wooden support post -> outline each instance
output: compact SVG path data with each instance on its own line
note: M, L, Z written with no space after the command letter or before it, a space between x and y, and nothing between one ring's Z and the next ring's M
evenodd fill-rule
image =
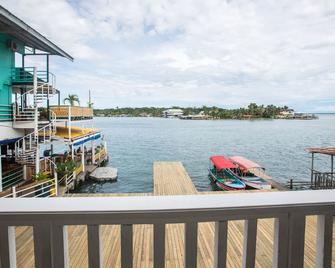
M132 268L133 266L133 226L128 224L125 224L121 225L121 267L124 268Z
M246 268L250 268L255 267L255 259L256 249L257 229L257 219L247 219L249 220L245 220L244 227L244 235L243 256L243 263L242 267Z
M99 268L103 266L102 254L101 245L101 237L100 232L101 230L99 225L88 225L88 229L87 233L88 237L88 251L89 267L95 268Z
M228 222L226 221L221 221L219 222L215 222L215 233L214 240L215 238L214 255L214 267L217 268L222 268L226 267L227 249L227 244L228 226Z
M286 267L293 268L303 268L304 260L304 256L305 234L305 215L302 215L298 213L290 213L289 218L289 244L288 251L289 249L288 266Z
M26 180L27 180L28 176L27 178L27 165L23 165L23 179Z
M334 155L331 155L331 185L332 183L331 187L334 187L335 186L334 183L335 183L334 180L335 180L334 175Z
M313 188L313 181L314 167L314 153L312 153L311 169L311 184Z
M82 172L85 172L85 155L84 150L84 146L82 143L81 148L81 158Z
M36 152L35 167L35 173L38 174L40 170L40 160L39 151L39 147L37 143Z
M51 227L49 223L40 223L35 225L34 225L33 229L34 243L35 266L37 268L51 267L52 258L51 251Z
M154 225L154 268L158 268L165 267L165 224L159 223Z
M54 172L55 186L55 195L57 198L58 194L58 175L56 171Z
M95 145L94 140L91 141L91 145L92 159L92 165L96 164L95 163Z
M69 106L68 109L68 132L69 140L71 143L71 106Z
M196 222L189 222L185 223L185 267L197 267L197 249L198 229L198 223Z
M52 225L51 239L52 261L52 267L62 267L67 268L69 267L68 246L68 241L67 226L59 225L54 224L56 225Z

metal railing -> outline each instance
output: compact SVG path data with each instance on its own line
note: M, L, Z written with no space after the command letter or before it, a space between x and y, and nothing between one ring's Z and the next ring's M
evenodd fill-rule
M7 171L2 174L2 184L3 190L4 190L23 181L24 177L24 173L23 166L21 166L14 169Z
M34 67L23 67L25 68L19 67L15 67L17 68L12 68L12 82L20 84L33 83L34 79ZM36 72L37 78L37 82L40 83L47 83L52 82L50 83L55 83L55 76L50 72L43 70L37 70Z
M274 218L273 252L272 263L273 267L303 267L304 261L305 227L306 215L317 215L316 267L331 267L332 261L333 216L335 212L335 190L319 190L313 191L250 193L226 195L150 196L127 197L53 198L43 200L29 199L0 200L0 232L1 264L5 267L14 267L16 263L15 226L33 226L34 254L36 267L68 267L69 254L68 250L67 225L87 225L88 249L88 259L89 267L101 267L103 262L103 249L101 225L121 225L120 241L121 239L121 267L133 267L133 225L138 224L153 224L153 257L154 267L165 267L165 256L166 224L184 223L185 227L184 236L185 245L183 255L186 268L197 267L198 222L215 222L214 246L214 267L226 267L227 255L228 223L234 220L244 220L244 231L242 267L254 267L257 238L257 219Z
M76 174L74 171L72 174L66 177L66 187L73 188L73 185L75 180Z
M32 184L31 186L18 188L14 186L12 189L11 193L7 194L1 198L15 198L32 197L34 198L39 197L50 197L57 196L58 192L58 184L57 177L51 179Z
M92 119L93 117L93 108L77 106L61 105L54 105L49 107L51 110L56 113L57 117L57 118L66 119L76 120L85 119Z
M95 162L99 162L101 159L105 159L107 155L106 149L104 148L100 148L96 154L95 153L94 158Z
M0 120L1 122L6 121L12 121L13 119L13 109L12 105L8 105L0 104Z
M55 123L57 118L53 112L51 112L51 122L48 124L38 129L37 132L34 131L26 135L15 142L15 157L17 162L25 164L25 163L32 164L36 163L40 159L37 159L37 150L38 144L45 144L51 142L56 133L56 127Z
M76 177L76 173L74 172L69 175L65 175L58 181L59 185L61 185L65 187L65 189L64 193L67 193L69 190L74 188L74 182Z
M335 188L335 173L329 172L322 172L314 170L312 170L312 176L311 187L314 189L331 189Z

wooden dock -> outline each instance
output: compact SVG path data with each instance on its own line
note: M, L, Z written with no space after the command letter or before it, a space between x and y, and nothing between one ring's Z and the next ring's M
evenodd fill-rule
M153 169L153 193L113 194L72 194L71 197L78 196L109 196L152 195L182 195L213 194L235 194L231 192L198 192L195 187L185 169L180 162L155 162ZM153 227L150 225L134 225L134 267L153 267ZM184 267L184 224L169 224L166 228L166 267ZM82 226L68 226L68 232L70 263L70 267L88 267L87 248L87 238L86 227ZM256 254L256 267L271 267L272 263L273 219L263 219L258 221L257 243ZM120 267L121 256L120 255L120 226L102 226L103 248L103 263L104 267ZM227 267L242 267L242 257L243 235L244 221L230 221L228 227L228 246ZM199 223L198 236L198 267L213 267L214 229L214 223ZM17 227L17 253L18 267L34 267L32 232L32 227ZM316 221L316 217L312 216L306 218L305 264L305 267L315 267ZM333 265L335 268L335 247L333 247Z

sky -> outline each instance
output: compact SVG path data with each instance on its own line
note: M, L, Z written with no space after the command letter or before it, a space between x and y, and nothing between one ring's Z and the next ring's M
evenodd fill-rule
M30 25L73 56L74 62L53 55L51 61L51 71L57 75L57 85L64 97L68 94L78 94L84 105L88 100L88 91L92 90L94 108L158 106L215 106L229 108L245 106L252 102L263 104L287 105L298 111L319 112L335 112L335 1L309 0L283 0L279 1L253 0L119 0L52 0L0 0L0 4Z

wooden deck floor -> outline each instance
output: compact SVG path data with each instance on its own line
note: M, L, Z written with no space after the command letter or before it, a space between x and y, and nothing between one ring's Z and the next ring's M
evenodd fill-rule
M214 192L198 193L195 187L183 166L180 162L155 162L153 169L153 182L154 186L153 193L131 194L107 194L89 195L90 196L96 196L163 195L209 194L227 194L227 192ZM153 229L151 225L136 225L134 228L134 267L152 267L153 262ZM166 234L166 267L184 267L183 251L184 247L184 228L183 224L175 224L171 225L167 225ZM272 253L273 219L263 219L258 221L258 227L256 257L256 267L271 267ZM68 230L70 258L70 267L87 267L87 240L86 227L82 226L69 226ZM120 267L120 226L103 226L103 251L104 267ZM199 223L198 248L198 267L213 267L214 227L214 223ZM229 222L228 239L228 256L227 261L228 267L241 267L242 259L243 231L243 221ZM17 228L17 249L18 267L34 267L33 252L32 228L28 227ZM315 217L307 217L306 222L305 267L314 267L316 230L316 221ZM88 196L87 194L76 194L70 196ZM333 256L335 256L335 250L333 250ZM332 265L335 267L335 260Z

